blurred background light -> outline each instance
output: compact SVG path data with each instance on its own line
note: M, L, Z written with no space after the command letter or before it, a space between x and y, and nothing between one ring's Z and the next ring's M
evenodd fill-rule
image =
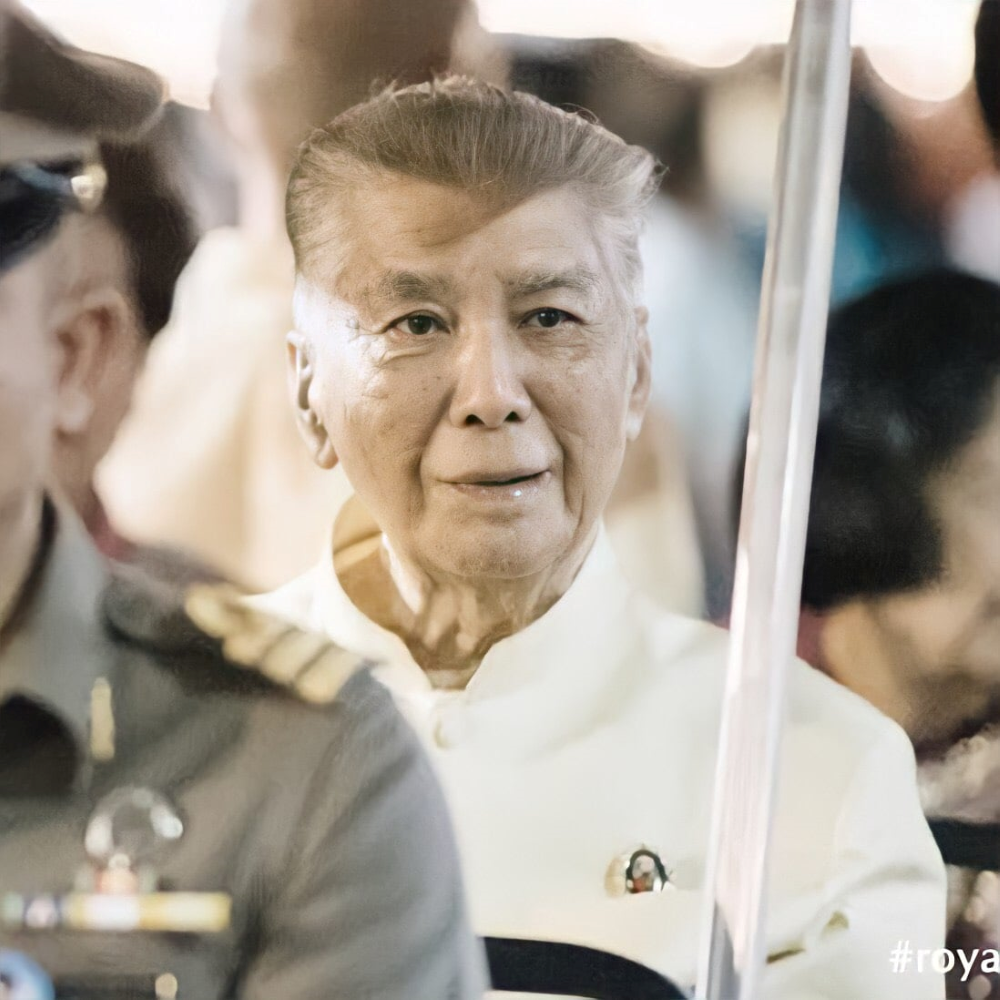
M617 38L638 43L656 54L699 69L717 69L738 63L758 46L780 44L788 35L795 0L505 0L480 0L479 7L482 25L490 31L561 38ZM225 0L30 0L23 2L41 18L76 44L150 65L167 79L173 99L206 108L215 72L215 56ZM864 48L873 68L885 83L910 98L938 103L956 96L969 82L972 66L972 26L978 5L976 0L854 0L853 43Z
M971 80L974 58L973 28L978 4L961 0L907 0L904 14L897 0L861 0L855 3L855 37L864 48L872 67L885 83L906 96L918 100L932 102L946 101L958 95Z

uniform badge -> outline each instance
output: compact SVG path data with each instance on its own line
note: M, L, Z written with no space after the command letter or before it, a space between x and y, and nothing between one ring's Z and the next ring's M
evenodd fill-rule
M670 884L670 873L655 850L645 845L641 845L612 859L606 874L605 884L608 894L615 897L634 894L663 892Z
M184 836L184 822L167 797L145 787L120 787L99 801L87 824L84 847L89 861L80 870L72 891L26 895L7 893L0 896L0 928L13 931L29 943L31 935L73 932L126 934L139 933L195 935L224 933L230 926L232 902L228 892L176 891L163 885L153 863L169 845ZM158 967L147 973L129 972L120 976L106 969L74 979L55 981L55 993L38 990L50 982L39 968L33 978L27 965L9 966L19 955L0 950L0 1000L53 1000L53 996L124 996L174 1000L183 995L176 975ZM18 988L9 993L11 982ZM11 977L11 969L21 978Z
M167 798L148 788L121 787L111 792L99 802L87 824L84 847L89 861L79 872L73 891L63 894L40 894L28 896L7 892L0 900L0 925L11 930L44 932L60 929L83 931L126 932L141 931L208 934L224 932L230 925L231 898L225 892L169 891L162 887L154 863L163 850L184 835L184 823Z

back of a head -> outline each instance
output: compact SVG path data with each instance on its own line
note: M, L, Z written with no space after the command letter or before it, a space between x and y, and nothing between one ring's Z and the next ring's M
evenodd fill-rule
M276 158L290 166L295 150L310 128L320 125L371 94L373 86L395 80L403 84L422 81L449 68L453 39L469 8L468 0L379 0L232 0L227 10L219 57L220 89L237 94L255 110L263 138Z
M574 186L605 225L605 233L624 266L623 281L634 287L641 272L637 242L644 208L660 179L653 155L624 141L583 116L562 111L528 94L508 91L484 82L454 76L400 89L390 89L340 115L324 128L314 131L303 145L289 181L286 218L299 273L308 275L313 257L339 239L336 202L357 186L386 175L401 175L473 193L504 210L538 194L567 185Z
M144 334L150 338L160 331L169 320L176 284L196 245L197 235L188 207L173 181L166 158L167 153L158 143L158 130L154 130L142 139L126 145L103 143L100 152L109 178L100 214L112 225L120 238L126 258L130 294Z
M905 591L933 580L941 570L941 540L927 489L929 476L947 466L990 418L1000 384L1000 285L954 271L940 270L880 287L832 314L828 332L802 592L803 604L822 611L849 599Z

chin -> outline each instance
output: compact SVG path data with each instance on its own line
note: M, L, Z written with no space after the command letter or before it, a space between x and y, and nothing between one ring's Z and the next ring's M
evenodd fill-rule
M436 553L436 561L442 570L456 576L473 579L518 579L545 572L557 562L562 554L562 548L551 544L541 544L538 537L511 537L511 533L500 531L493 537L488 537L491 533L483 532L463 546L457 538Z

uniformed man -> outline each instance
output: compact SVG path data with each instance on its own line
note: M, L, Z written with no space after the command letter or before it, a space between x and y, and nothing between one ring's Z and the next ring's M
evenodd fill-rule
M331 997L437 1000L481 996L481 958L465 922L460 882L446 814L428 764L385 693L352 658L316 637L234 606L224 592L204 588L184 596L131 572L110 572L74 515L50 491L52 442L59 428L89 406L99 324L67 327L62 289L73 268L79 213L99 199L103 172L90 157L96 138L137 130L157 111L159 81L138 67L67 48L7 0L0 0L0 633L0 989L19 997L46 996L40 970L53 981L56 997L326 1000Z
M356 491L335 522L333 541L315 571L256 603L294 616L384 664L379 673L432 748L456 819L476 930L495 939L534 939L550 946L534 953L506 943L491 950L496 983L547 986L561 961L564 993L583 988L577 945L591 949L591 980L624 997L678 995L638 985L644 965L686 989L694 983L727 638L710 625L657 611L624 584L600 523L628 440L638 433L649 392L649 357L637 240L641 210L655 183L653 158L597 126L524 95L454 78L383 94L344 113L306 141L290 182L287 219L299 270L290 351L300 426L318 464L341 463ZM940 974L892 968L890 952L900 939L927 950L944 943L944 868L919 809L912 751L902 731L858 698L799 663L792 669L768 900L766 998L930 1000L943 994ZM615 974L593 951L618 957Z

